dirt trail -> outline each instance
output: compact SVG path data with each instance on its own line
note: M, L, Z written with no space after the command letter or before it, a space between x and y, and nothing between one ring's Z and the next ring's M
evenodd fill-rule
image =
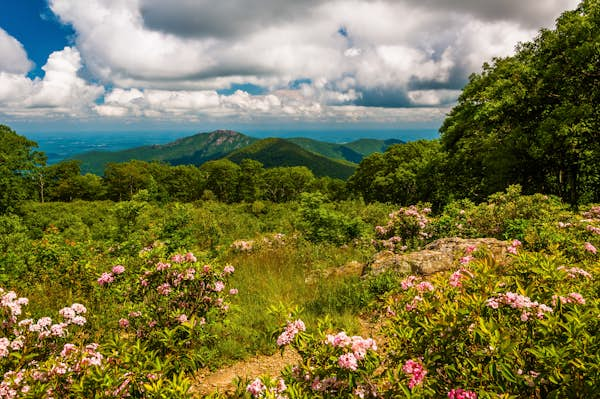
M278 352L271 356L261 355L241 361L213 372L207 371L201 371L196 376L193 390L199 397L213 393L217 391L221 393L235 390L234 379L239 378L243 380L248 379L253 379L259 376L266 375L273 377L277 377L286 366L296 364L300 361L300 355L288 346L282 355ZM378 332L381 326L359 317L360 334L366 337L371 337L378 338Z
M194 391L201 395L206 395L216 391L223 392L236 389L232 381L237 377L243 380L247 378L252 379L262 375L267 375L275 377L288 365L296 364L300 359L299 355L291 349L287 348L282 356L279 352L271 356L261 355L239 362L225 368L212 372L199 373L196 377L196 381L194 385Z

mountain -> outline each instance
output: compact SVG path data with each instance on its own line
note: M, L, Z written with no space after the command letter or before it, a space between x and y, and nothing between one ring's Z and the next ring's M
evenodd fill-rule
M174 165L188 164L199 165L207 161L226 157L238 163L245 158L255 159L263 163L265 167L288 166L307 166L317 176L331 176L345 179L351 175L364 157L374 152L384 152L391 144L402 143L398 140L361 139L345 144L330 143L306 138L280 139L282 138L259 139L247 136L238 132L227 130L218 130L208 133L200 133L165 144L141 146L120 151L95 151L79 154L71 158L81 161L81 172L102 175L107 164L112 162L117 163L133 160L150 161L161 161Z
M319 141L307 138L300 137L298 138L291 138L287 140L292 142L307 150L333 159L349 161L357 164L361 162L364 157L376 152L384 152L390 145L403 143L403 141L395 139L382 140L378 139L361 139L348 143L341 144Z
M104 151L95 151L83 153L72 157L82 162L81 167L82 173L92 173L102 176L106 164L113 162L126 162L131 160L154 161L163 161L173 165L188 164L199 165L209 160L221 158L235 150L249 145L259 139L250 137L238 132L227 130L218 130L208 133L201 133L187 137L162 145L154 145L137 147L125 150L112 152Z
M385 152L386 149L392 145L397 144L401 144L405 142L397 139L389 139L385 140L375 139L360 139L344 144L343 146L348 149L360 154L364 157L376 152Z
M252 159L261 162L265 168L283 166L307 166L317 177L327 176L345 179L353 174L357 166L356 164L344 160L332 159L322 155L306 150L299 145L289 140L278 138L268 138L256 142L246 147L234 151L225 157L237 163L245 159Z

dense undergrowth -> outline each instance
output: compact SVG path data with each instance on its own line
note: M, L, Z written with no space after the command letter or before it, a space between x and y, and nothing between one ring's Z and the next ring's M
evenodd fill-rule
M23 203L15 214L0 216L0 280L2 288L2 337L0 341L0 366L3 373L0 397L192 397L195 370L205 367L214 368L257 353L275 353L282 326L286 335L279 342L295 346L303 360L283 373L281 381L264 378L230 395L245 397L493 397L592 397L599 382L599 286L600 206L588 206L575 213L553 196L521 196L517 186L477 204L466 201L453 202L437 215L428 211L426 205L397 209L389 205L348 202L331 203L318 194L305 194L299 202L280 204L261 202L227 205L215 202L157 205L140 196L126 202ZM366 263L378 249L413 251L436 239L450 236L506 239L510 258L496 260L480 248L471 248L454 270L426 278L386 274L372 277L330 272L353 262ZM376 337L359 337L359 314L383 326Z

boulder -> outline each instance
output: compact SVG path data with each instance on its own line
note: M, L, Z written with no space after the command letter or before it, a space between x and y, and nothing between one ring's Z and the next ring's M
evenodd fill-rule
M362 274L376 275L388 271L393 271L400 274L414 274L429 275L437 272L456 269L460 259L465 256L469 247L474 247L478 250L485 249L493 259L500 262L505 260L507 256L507 247L511 244L492 238L486 238L466 239L455 237L438 239L426 245L423 250L407 253L396 253L389 251L383 251L376 254L371 262L366 265Z

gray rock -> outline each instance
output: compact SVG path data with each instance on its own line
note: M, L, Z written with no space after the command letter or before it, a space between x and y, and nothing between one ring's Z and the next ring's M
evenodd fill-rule
M465 239L454 237L437 240L425 246L423 250L414 252L397 254L390 251L383 251L376 254L371 262L367 264L363 270L363 274L376 275L388 271L393 271L399 274L416 274L427 275L442 271L457 269L459 260L465 256L468 247L473 246L478 250L485 249L495 261L504 261L507 256L506 248L511 244L492 238Z

